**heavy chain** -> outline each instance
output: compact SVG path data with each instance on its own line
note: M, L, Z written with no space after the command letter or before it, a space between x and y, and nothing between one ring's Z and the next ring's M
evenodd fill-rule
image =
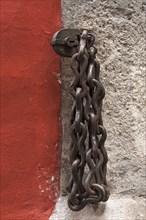
M107 187L106 178L106 170L108 158L104 145L106 138L106 131L103 125L101 113L102 107L102 101L105 95L105 91L103 86L100 81L99 77L100 67L99 63L96 58L97 49L93 45L94 41L94 37L85 30L84 30L80 38L80 42L78 50L78 53L74 54L71 59L71 68L74 74L74 79L71 85L71 94L73 98L73 105L71 113L71 138L72 140L70 152L70 160L72 173L68 189L69 193L68 204L71 209L75 211L78 211L84 208L86 204L96 204L102 201L107 201L109 196L109 191Z

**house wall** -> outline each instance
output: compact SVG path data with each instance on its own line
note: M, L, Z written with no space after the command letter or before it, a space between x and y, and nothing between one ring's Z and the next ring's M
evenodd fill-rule
M104 206L102 204L97 210L96 207L89 206L79 213L75 213L69 210L67 206L67 198L65 189L68 184L70 174L69 153L70 138L69 123L72 103L72 99L69 95L69 89L73 76L69 66L69 62L67 58L62 58L62 69L61 73L62 79L62 115L63 139L61 187L62 193L51 220L61 219L62 220L72 220L76 219L85 220L87 219L94 220L104 219L109 220L117 219L121 220L130 219L145 219L144 202L144 197L146 196L145 165L145 130L144 126L145 98L144 94L145 88L145 68L144 64L145 34L145 4L143 0L126 0L128 1L118 0L113 1L107 0L62 0L62 7L63 15L62 20L64 28L68 28L89 29L94 35L96 40L95 44L97 48L97 58L101 66L100 78L105 88L106 94L103 104L103 119L104 125L107 131L107 139L105 144L109 157L107 177L109 187L112 195L109 200Z
M2 0L1 3L1 93L1 220L43 220L48 219L53 209L59 194L60 155L60 86L58 79L60 60L51 47L50 42L52 35L61 27L61 7L60 0L28 0Z

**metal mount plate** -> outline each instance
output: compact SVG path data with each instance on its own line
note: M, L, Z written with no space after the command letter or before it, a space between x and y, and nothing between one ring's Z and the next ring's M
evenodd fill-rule
M61 56L66 57L71 57L75 52L76 54L77 49L79 45L80 35L81 37L82 31L83 30L73 29L63 29L55 33L53 37L51 43L51 47L52 45L55 51L55 52Z

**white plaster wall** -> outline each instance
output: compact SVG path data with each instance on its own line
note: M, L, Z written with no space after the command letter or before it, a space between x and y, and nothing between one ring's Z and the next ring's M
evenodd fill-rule
M145 114L145 41L145 11L146 5L143 0L62 0L62 5L63 15L62 20L64 28L85 28L91 30L96 39L96 45L98 49L97 58L101 65L101 79L106 91L106 96L104 100L103 111L103 117L104 125L107 131L108 137L105 145L109 156L108 169L107 177L111 193L114 194L114 197L109 201L108 206L113 202L116 194L119 201L123 196L133 199L133 195L136 202L142 200L146 197L146 189L145 156L146 152L145 145L145 124L144 120ZM62 83L62 118L63 136L62 159L61 193L62 199L60 198L61 203L66 200L66 192L65 188L67 187L70 174L69 155L69 147L70 143L69 130L69 121L72 101L69 95L69 88L72 78L72 74L69 66L69 62L67 58L62 58L62 65L61 79ZM86 220L84 213L89 211L90 215L88 219L93 220L91 208L86 207L79 219ZM77 219L68 214L63 220ZM130 220L146 219L146 217L132 217ZM61 213L59 218L55 213L55 217L49 219L55 220L61 219ZM116 219L109 214L106 220L112 219ZM66 207L63 212L71 213ZM59 210L57 205L55 212L59 214ZM117 201L115 198L115 206ZM135 213L139 211L135 209ZM145 215L144 210L142 215ZM127 220L122 218L120 219Z

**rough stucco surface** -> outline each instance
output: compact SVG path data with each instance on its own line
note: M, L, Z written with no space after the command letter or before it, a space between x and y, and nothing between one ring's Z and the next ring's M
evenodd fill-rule
M104 100L103 111L103 119L108 135L106 145L109 157L108 170L107 177L111 193L117 195L130 195L132 201L132 194L142 199L146 196L145 161L145 156L144 117L145 105L144 101L145 79L144 57L145 41L144 37L145 33L144 27L145 21L145 8L146 6L142 0L126 0L128 1L118 0L113 1L107 0L73 0L62 0L63 20L63 24L64 28L85 28L90 29L95 36L96 40L96 45L98 49L97 58L101 65L101 79L106 91L106 96ZM70 171L69 164L69 120L72 101L69 95L69 88L72 78L72 74L69 67L69 60L63 57L62 64L62 98L63 138L62 161L62 173L61 182L62 196L67 195L64 191L68 183ZM87 208L85 212L80 213L80 219L85 219L86 212L93 213ZM61 218L72 220L68 213L68 218ZM93 218L88 216L88 219L94 220ZM141 219L136 217L129 219ZM62 198L61 203L65 200ZM51 219L57 219L57 217ZM105 219L111 219L110 217ZM117 219L113 217L112 219Z
M53 216L49 219L52 220L145 220L145 200L137 197L123 196L111 196L108 202L106 203L100 203L98 207L90 205L79 212L75 212L71 211L67 205L66 197L61 197L58 202L56 206L56 209Z

